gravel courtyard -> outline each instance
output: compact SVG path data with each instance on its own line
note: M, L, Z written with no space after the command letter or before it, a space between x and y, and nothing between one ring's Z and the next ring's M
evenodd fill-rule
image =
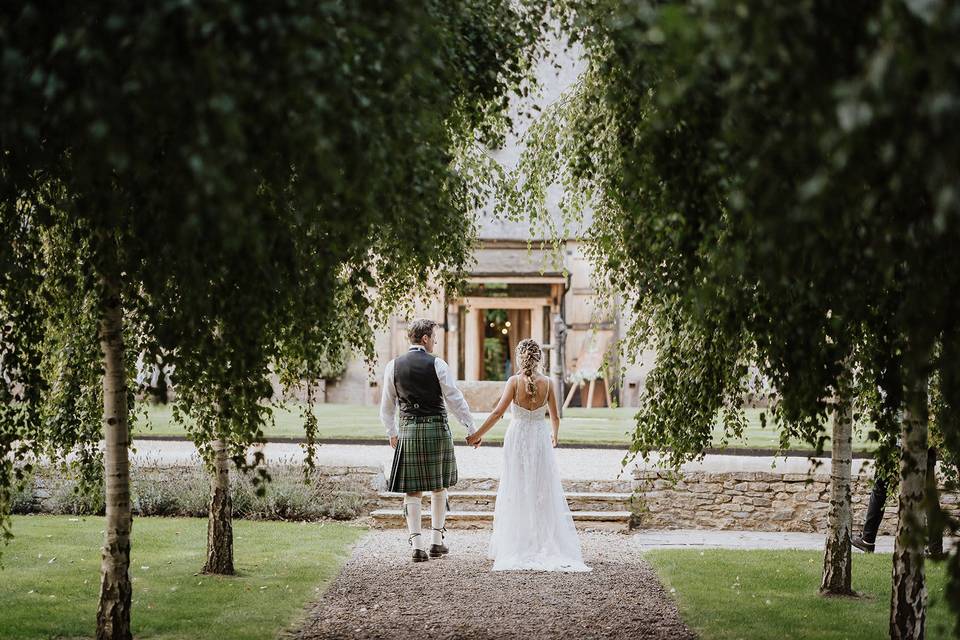
M580 532L585 561L594 569L589 573L490 572L492 563L484 557L490 531L451 531L446 535L451 554L445 558L417 564L410 562L405 532L399 530L373 531L358 543L340 575L318 601L309 606L304 626L292 635L298 640L337 638L527 638L619 638L669 640L693 639L694 635L681 621L675 605L629 536L603 532Z

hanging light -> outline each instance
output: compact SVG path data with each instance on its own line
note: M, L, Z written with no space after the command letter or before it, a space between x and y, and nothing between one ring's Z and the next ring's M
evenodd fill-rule
M511 322L506 320L505 325L507 328L511 327Z
M507 335L508 333L508 329L504 328L501 331L501 332L503 335Z

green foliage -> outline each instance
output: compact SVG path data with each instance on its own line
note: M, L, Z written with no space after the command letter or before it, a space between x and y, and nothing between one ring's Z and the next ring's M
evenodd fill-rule
M658 349L658 373L651 376L647 394L660 408L640 414L641 451L650 450L641 438L694 455L705 441L707 415L750 387L748 365L755 365L776 391L774 414L787 434L818 443L821 423L842 371L850 365L860 372L862 402L873 415L896 413L902 375L925 375L944 360L930 357L938 340L953 344L956 279L936 277L930 268L950 262L947 246L958 230L955 185L943 170L955 148L957 78L943 71L956 65L946 45L960 18L943 4L924 12L895 3L869 2L829 6L814 2L785 5L761 0L753 2L661 3L563 2L562 20L571 38L583 46L589 66L572 94L554 106L533 130L531 148L521 165L523 192L515 198L529 210L542 211L546 186L559 180L570 195L562 205L570 216L592 208L592 253L611 289L634 303L636 317L626 347L635 352L652 342ZM667 370L683 366L684 386ZM940 306L931 315L926 309L929 300ZM928 157L918 149L937 147Z
M0 514L7 513L15 470L7 453L79 454L80 467L93 470L100 430L97 403L99 364L96 332L105 282L121 291L131 393L135 355L174 372L181 415L191 417L193 438L204 450L213 439L226 439L237 465L248 466L240 452L261 439L271 413L263 403L271 367L288 383L315 380L344 358L343 344L353 344L371 356L373 331L388 311L414 292L456 281L471 245L472 215L496 176L476 151L478 139L490 139L506 125L498 118L509 91L524 79L543 15L542 2L519 5L504 1L349 4L294 1L239 4L218 0L197 5L167 1L95 7L37 1L8 6L1 12L0 175L0 360L3 421L0 426Z
M326 519L347 520L359 517L367 508L372 489L356 479L333 478L319 474L310 475L305 481L298 467L291 465L274 466L271 484L264 487L255 482L256 476L234 476L231 488L234 514L241 519L264 520L313 521ZM209 477L202 468L194 467L133 467L131 475L132 512L141 517L207 517L210 499ZM14 495L12 512L20 514L42 513L60 515L103 515L105 504L103 486L85 488L82 483L82 470L68 472L44 466L33 470L25 483Z
M822 448L824 419L850 371L856 375L857 404L876 426L885 468L890 469L906 391L937 385L939 438L952 461L960 450L956 418L960 397L956 363L960 350L960 253L960 201L954 164L960 153L960 66L953 43L960 39L960 12L954 4L878 0L838 3L722 0L625 4L604 0L562 2L561 19L571 38L583 47L589 66L575 92L538 128L525 167L527 197L542 206L543 186L559 179L574 196L566 202L570 214L592 207L592 253L612 291L631 302L636 319L626 348L657 347L657 364L647 383L647 401L638 416L635 449L643 454L669 445L674 465L701 454L709 439L709 417L722 407L732 434L740 428L739 397L750 388L751 369L774 388L773 415L786 441L796 436ZM960 611L960 580L949 591Z
M192 468L188 469L151 469L140 472L134 469L131 477L132 509L136 515L151 517L205 517L209 514L210 492L210 483L209 476L203 473L202 469Z

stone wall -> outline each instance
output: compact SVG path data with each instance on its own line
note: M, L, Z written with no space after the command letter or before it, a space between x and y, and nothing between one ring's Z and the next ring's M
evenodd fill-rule
M825 474L785 474L766 472L737 472L723 473L689 472L676 479L667 471L638 471L635 475L635 508L639 529L712 529L809 532L826 532L830 492L830 476ZM861 531L872 486L872 478L861 476L854 479L852 499L854 514L854 529L857 534ZM888 496L880 533L891 534L895 531L897 518L896 494ZM955 515L960 511L957 493L942 492L941 504Z
M369 405L379 401L379 395L378 390L370 377L370 373L362 357L350 360L346 369L340 377L335 380L327 380L325 390L325 402L332 404L352 404Z
M506 384L504 381L471 381L457 380L457 386L462 392L467 403L472 411L480 413L485 413L491 411L495 408L501 397Z

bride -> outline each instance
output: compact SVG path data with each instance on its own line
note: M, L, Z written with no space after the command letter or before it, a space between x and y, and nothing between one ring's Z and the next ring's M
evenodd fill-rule
M510 378L497 406L479 429L467 439L471 445L480 440L504 414L512 402L512 419L504 438L503 453L503 469L497 494L489 557L494 560L493 570L591 571L583 562L577 534L564 494L553 449L558 443L559 419L556 397L549 379L538 372L543 354L537 342L526 338L517 345L515 362L520 373ZM548 407L551 418L551 426L545 421Z

